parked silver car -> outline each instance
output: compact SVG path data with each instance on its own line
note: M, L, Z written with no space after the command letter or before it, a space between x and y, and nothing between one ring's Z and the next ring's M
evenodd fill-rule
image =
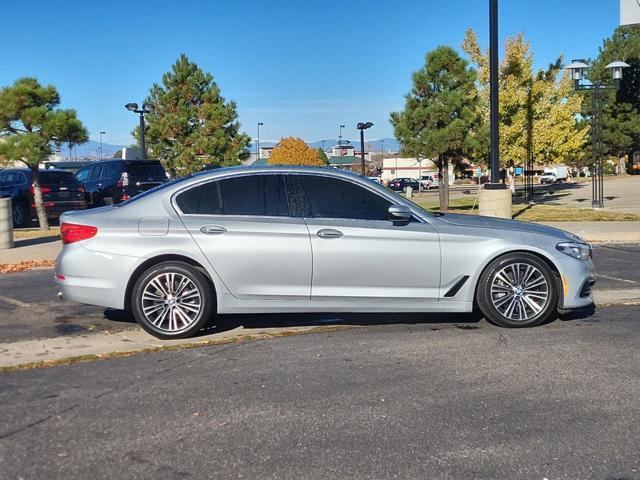
M572 309L592 305L590 288L594 281L590 246L578 237L558 229L516 221L466 215L430 213L384 187L349 172L325 168L289 167L240 167L209 171L170 182L118 205L65 214L61 221L62 251L56 261L55 279L63 297L74 301L119 309L130 307L138 323L151 334L164 339L190 336L202 329L215 314L283 312L470 312L477 306L491 322L507 327L535 326L549 320L560 309Z

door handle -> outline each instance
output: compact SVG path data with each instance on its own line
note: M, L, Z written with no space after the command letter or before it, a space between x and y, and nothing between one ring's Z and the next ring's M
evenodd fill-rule
M202 233L210 235L219 235L223 234L227 232L227 229L223 227L215 225L206 225L202 227L201 226L200 230Z
M324 239L337 239L343 237L343 233L341 231L333 229L323 229L317 232L317 236Z

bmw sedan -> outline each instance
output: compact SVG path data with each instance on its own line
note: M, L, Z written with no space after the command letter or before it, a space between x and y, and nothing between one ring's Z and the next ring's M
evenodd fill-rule
M470 312L477 308L492 322L503 327L533 327L554 318L558 311L590 306L594 278L590 244L569 233L541 225L479 216L430 213L384 187L352 173L333 169L283 166L226 168L209 171L169 182L122 203L93 210L66 213L61 220L62 250L56 261L55 280L64 299L118 309L130 308L140 326L156 337L166 339L192 336L220 315L236 313L311 312Z

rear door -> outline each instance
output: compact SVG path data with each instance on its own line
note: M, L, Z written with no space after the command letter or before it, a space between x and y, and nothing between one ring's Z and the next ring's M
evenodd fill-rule
M390 201L373 190L350 181L327 176L296 174L287 176L289 193L298 199L291 202L299 215L304 217L310 233L313 255L312 300L333 299L367 301L380 305L380 301L438 301L441 259L438 233L429 224L415 221L405 225L396 225L387 219Z
M308 230L302 218L295 218L290 215L283 175L275 174L250 174L223 178L192 187L173 198L182 221L198 245L229 290L236 298L251 299L288 299L309 300L310 292L312 263L311 248Z

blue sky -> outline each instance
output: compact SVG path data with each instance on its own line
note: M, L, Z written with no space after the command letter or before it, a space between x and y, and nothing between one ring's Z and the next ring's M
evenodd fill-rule
M403 95L410 89L410 74L422 65L426 51L443 44L459 47L467 27L474 27L485 47L488 42L488 0L359 1L259 0L101 1L39 0L4 3L0 20L0 86L8 85L21 76L33 76L58 88L65 108L75 108L95 140L100 130L106 130L104 142L128 144L137 118L122 107L129 101L140 102L182 52L214 76L225 97L237 101L242 129L253 138L257 122L262 121L261 139L272 140L291 135L310 140L338 137L338 124L346 124L345 137L356 138L355 123L369 120L375 124L367 134L371 139L392 136L388 113L403 108ZM532 44L537 67L543 67L563 52L566 58L594 57L603 39L611 34L619 22L618 0L500 0L500 38L523 31Z

